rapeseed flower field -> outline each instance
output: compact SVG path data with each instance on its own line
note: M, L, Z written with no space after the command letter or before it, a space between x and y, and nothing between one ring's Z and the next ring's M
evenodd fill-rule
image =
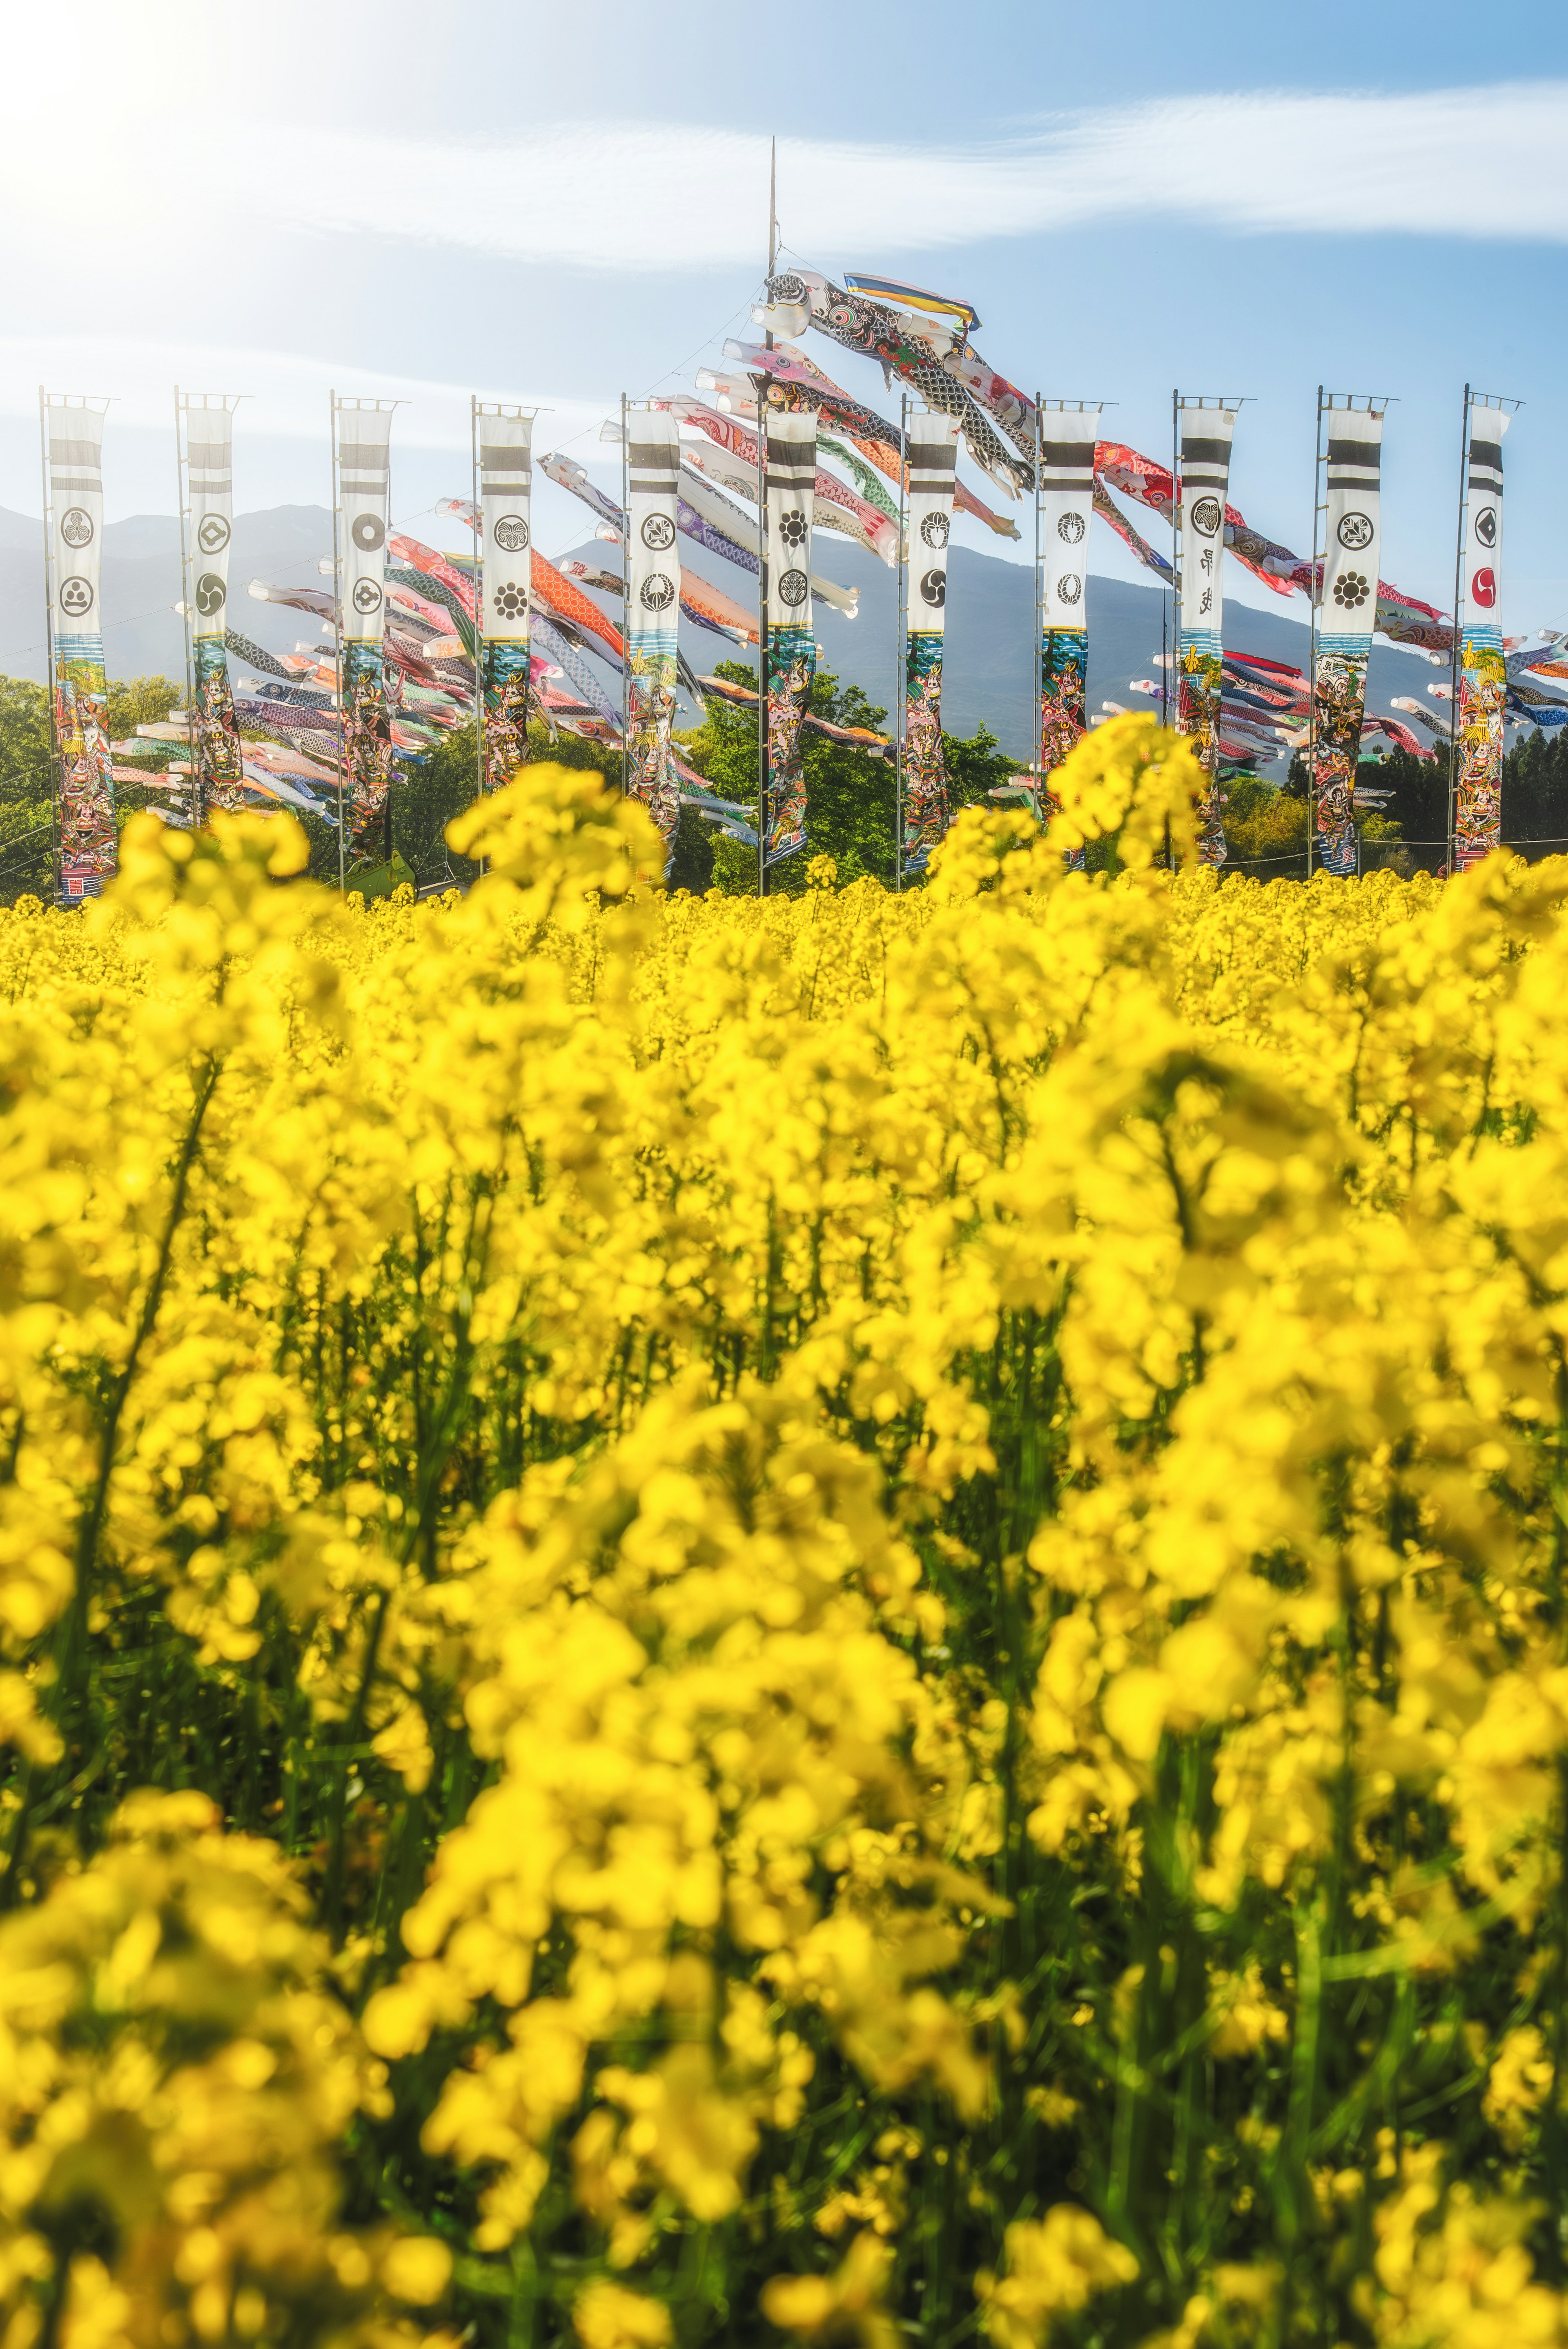
M664 895L646 821L585 773L535 767L450 828L486 874L467 897L365 908L312 885L288 820L222 817L200 839L138 820L110 894L84 913L0 912L0 2337L5 2349L493 2349L769 2344L1164 2349L1295 2343L1481 2349L1568 2340L1568 862L1493 860L1457 880L1223 884L1191 864L1197 768L1150 720L1116 720L1074 753L1047 837L1014 815L965 814L917 892L831 885L759 902ZM1063 848L1109 836L1117 877L1065 871Z

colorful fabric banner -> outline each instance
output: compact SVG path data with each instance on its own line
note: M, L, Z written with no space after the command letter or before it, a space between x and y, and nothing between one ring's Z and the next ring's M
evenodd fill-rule
M1178 619L1179 730L1192 738L1194 750L1212 780L1202 812L1199 860L1217 866L1226 856L1219 771L1222 640L1222 539L1235 411L1181 401L1179 414L1181 460L1180 496L1180 600Z
M380 863L389 851L387 834L393 749L383 655L386 614L385 573L389 509L389 437L394 409L373 403L337 401L334 416L338 476L341 605L342 736L349 852L356 864Z
M805 845L806 790L801 743L802 724L815 670L810 564L816 458L816 418L814 412L768 412L764 421L764 508L766 518L765 609L767 621L766 684L768 701L764 818L764 867L769 867Z
M908 329L894 310L839 286L815 271L800 270L779 274L769 281L769 303L753 307L753 320L770 331L793 336L810 324L845 347L874 358L898 375L933 408L959 419L971 456L1013 497L1034 488L1034 466L1006 450L985 412L933 354L929 341Z
M1383 410L1326 409L1326 539L1316 614L1316 646L1313 678L1313 788L1318 858L1323 870L1343 877L1355 874L1357 858L1354 795L1365 712L1367 667L1376 616L1380 540L1380 448Z
M190 529L187 590L192 650L191 754L193 821L200 826L212 809L233 812L247 804L242 746L234 714L227 659L227 605L230 554L232 532L232 412L225 402L213 406L186 398L181 402L184 412Z
M679 445L677 420L667 412L633 412L627 425L628 477L626 638L627 658L626 793L647 808L668 850L679 822L679 801L671 736L676 688L676 663L681 568L676 550Z
M954 508L959 419L942 412L921 412L910 418L907 436L910 475L906 607L905 720L903 756L903 862L905 871L921 872L946 831L948 819L947 782L941 723L941 696L949 545Z
M483 788L499 790L527 761L531 647L530 589L531 574L531 416L518 410L475 409L480 465L482 582L480 668L484 734Z
M100 605L103 512L101 448L104 411L66 398L46 397L44 423L50 492L54 729L58 767L60 842L59 894L66 903L97 895L117 867L117 833Z
M1511 419L1502 409L1472 405L1470 411L1467 475L1468 497L1460 613L1457 616L1461 633L1457 732L1459 756L1455 787L1456 862L1461 869L1501 846L1501 794L1507 677L1499 612L1502 522L1502 440ZM1531 709L1532 721L1542 723L1541 712Z
M1055 814L1059 803L1047 781L1084 733L1087 680L1087 598L1088 539L1095 498L1095 456L1101 409L1098 407L1067 409L1052 404L1040 414L1040 671L1038 720L1038 768L1043 813ZM1071 860L1081 870L1084 855L1080 847Z

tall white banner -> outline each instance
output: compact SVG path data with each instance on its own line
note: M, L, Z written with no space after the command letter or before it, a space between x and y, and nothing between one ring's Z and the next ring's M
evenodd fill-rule
M227 605L232 531L232 411L225 397L213 400L185 396L180 404L184 428L187 502L186 595L192 641L192 797L194 820L201 824L210 809L234 811L243 804L242 751L233 712L226 649Z
M489 409L476 404L482 565L482 665L486 789L500 789L528 759L528 696L531 674L531 412L503 409Z
M45 396L42 418L48 485L53 706L60 823L59 895L67 903L98 895L117 866L117 833L100 605L103 519L101 456L104 409L65 397Z
M801 738L804 714L814 675L810 562L816 464L817 419L812 411L766 409L762 418L767 564L765 689L767 696L767 803L764 810L765 859L769 865L805 845L806 791Z
M647 807L668 849L679 820L679 797L673 761L672 730L676 695L681 569L676 542L680 454L677 419L666 411L637 409L628 414L626 429L628 503L626 626L628 664L627 679L626 792Z
M1354 821L1354 794L1365 709L1367 667L1377 609L1380 554L1380 449L1385 413L1380 409L1329 407L1323 415L1326 426L1326 554L1318 595L1313 683L1313 785L1318 858L1323 869L1344 877L1357 872L1357 844Z
M1179 728L1189 737L1211 780L1203 811L1199 853L1202 861L1219 865L1226 857L1219 771L1219 738L1222 691L1223 538L1230 460L1236 411L1182 401L1179 405L1180 472L1180 598L1178 620Z
M1472 402L1469 413L1466 519L1460 620L1461 633L1458 712L1458 771L1455 781L1456 863L1464 867L1501 846L1501 815L1506 677L1501 622L1501 566L1502 534L1502 441L1511 419L1506 409Z
M923 410L911 415L905 438L908 470L905 705L902 761L903 811L902 860L905 870L922 871L947 825L946 774L941 725L941 697L949 549L956 481L956 451L960 420L938 410Z
M388 827L392 748L384 667L386 542L389 524L389 440L394 407L349 400L335 402L335 422L338 487L343 756L348 801L349 851L355 865L375 866L389 855Z

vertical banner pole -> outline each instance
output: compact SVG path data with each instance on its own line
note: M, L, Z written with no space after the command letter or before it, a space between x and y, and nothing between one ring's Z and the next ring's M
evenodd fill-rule
M192 581L189 550L189 460L184 425L184 405L178 384L173 388L176 446L177 497L180 539L182 621L185 661L185 709L187 723L187 754L190 766L188 798L192 826L199 829L204 818L201 775L196 747L196 721L191 613Z
M769 681L768 678L769 592L765 459L766 444L766 418L765 377L752 378L757 395L757 418L758 538L758 864L757 894L759 899L767 895L767 851L769 774Z
M55 591L54 564L54 518L48 451L47 420L45 386L39 385L39 414L45 552L46 634L51 747L50 798L51 860L54 877L54 897L57 903L63 896L60 800L61 751L53 620Z
M338 862L340 894L346 895L345 764L347 753L347 729L344 703L344 623L340 537L340 505L338 443L339 403L335 388L329 394L331 408L331 479L335 596L337 607L335 661L339 735L337 766Z
M1028 722L1031 749L1028 764L1035 786L1031 798L1036 822L1043 823L1041 788L1045 780L1042 724L1044 609L1042 517L1045 478L1045 439L1043 393L1037 390L1034 399L1037 422L1036 479L1034 499L1034 567L1033 619L1029 662L1030 692Z
M895 892L902 892L903 871L904 815L904 754L907 717L907 682L904 656L907 573L910 553L904 542L908 521L908 431L909 398L906 391L901 395L901 448L906 452L901 462L898 553L895 573L894 748L895 782Z
M478 556L475 574L474 688L473 708L476 736L476 787L479 797L486 794L487 787L483 714L483 621L482 579L485 551L479 468L478 415L479 408L477 395L470 393L470 496L479 527L473 532Z
M1458 722L1461 651L1464 549L1466 531L1467 484L1471 397L1471 385L1466 381L1460 441L1452 639L1450 652L1450 684L1449 744L1449 757L1447 803L1447 865L1451 876L1457 859Z
M1311 590L1309 613L1308 716L1308 817L1305 879L1311 880L1318 813L1316 724L1316 679L1323 575L1320 564L1320 531L1323 500L1322 491L1324 386L1317 387L1315 455ZM1321 555L1322 564L1326 566L1326 547Z
M629 405L624 391L620 399L621 430L623 587L623 633L624 646L622 695L622 793L630 789L630 687L632 625L631 584L629 442Z

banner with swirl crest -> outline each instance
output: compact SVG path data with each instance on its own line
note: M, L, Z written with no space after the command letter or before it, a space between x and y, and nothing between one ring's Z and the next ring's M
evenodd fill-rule
M191 646L191 796L193 821L200 826L211 810L233 812L248 803L242 764L243 753L235 717L228 665L227 600L233 517L232 457L232 411L228 398L184 394L178 404L183 434L188 516L185 595Z
M1038 718L1038 766L1041 816L1048 818L1058 807L1048 780L1085 731L1088 635L1088 553L1095 492L1095 465L1101 407L1045 402L1040 409L1039 582L1040 664ZM1082 848L1073 854L1073 862L1081 868Z

